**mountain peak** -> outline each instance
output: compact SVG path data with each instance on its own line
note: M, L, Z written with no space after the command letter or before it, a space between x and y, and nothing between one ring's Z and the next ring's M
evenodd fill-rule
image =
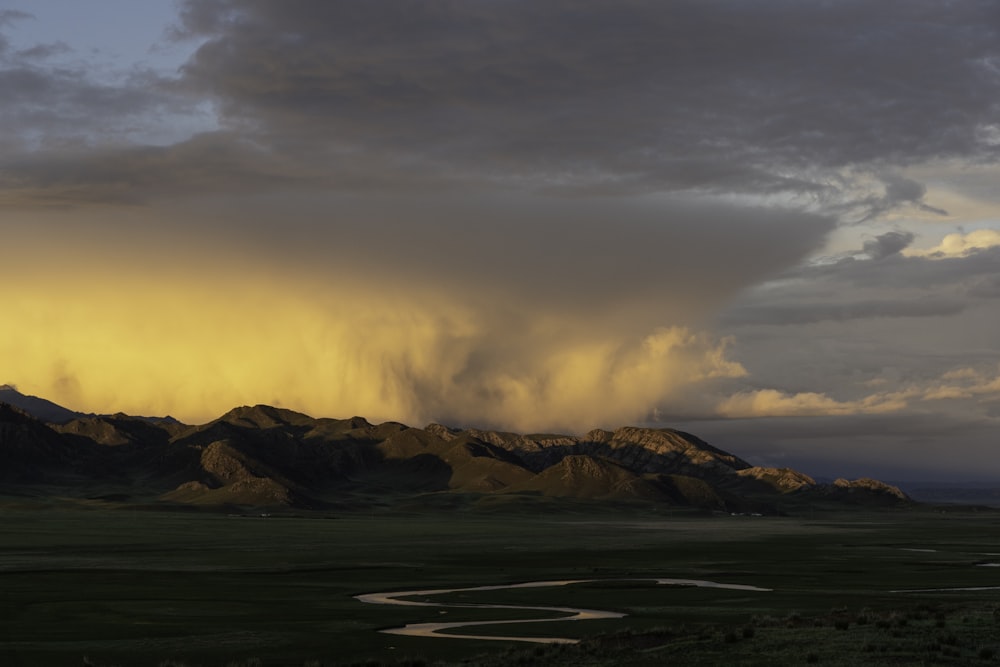
M300 424L304 422L311 422L312 418L307 415L290 410L275 407L263 404L258 404L253 406L241 406L234 408L220 417L217 421L223 421L236 425L260 428L270 428Z

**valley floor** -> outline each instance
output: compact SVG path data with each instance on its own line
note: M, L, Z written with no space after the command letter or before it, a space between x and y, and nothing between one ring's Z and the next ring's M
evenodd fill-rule
M1000 512L920 509L820 514L803 517L704 516L693 512L607 511L582 505L545 515L511 512L354 512L267 517L113 509L10 501L0 508L0 663L7 666L90 665L297 666L405 664L573 665L991 664L1000 656L1000 567L983 567L1000 562ZM412 623L535 618L539 612L513 608L367 605L353 597L363 593L452 588L564 579L589 580L565 586L451 592L403 599L448 604L573 607L623 613L625 617L571 622L467 627L455 633L577 638L578 644L541 645L512 642L400 636L377 631ZM633 580L668 578L705 580L770 590L703 588Z

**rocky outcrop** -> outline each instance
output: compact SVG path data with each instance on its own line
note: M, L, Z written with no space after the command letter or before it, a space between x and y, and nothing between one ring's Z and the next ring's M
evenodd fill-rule
M767 486L771 490L784 494L817 486L814 478L789 468L777 468L756 466L737 471L737 475L745 479L753 480Z
M633 427L622 427L612 432L600 430L590 431L579 445L583 452L607 457L636 472L679 474L700 477L719 475L731 475L738 470L751 467L749 463L710 445L690 434L670 429L653 429Z
M509 487L504 492L535 492L545 496L596 499L629 499L662 500L664 495L653 484L613 461L586 455L570 455L523 483Z

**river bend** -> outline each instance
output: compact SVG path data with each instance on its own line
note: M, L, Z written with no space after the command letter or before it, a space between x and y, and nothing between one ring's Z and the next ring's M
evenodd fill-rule
M609 619L622 618L625 614L618 612L569 607L458 603L444 603L424 602L402 599L417 596L428 596L459 592L481 592L508 589L552 587L582 583L616 581L648 581L656 585L673 585L761 592L767 592L771 590L752 586L691 579L657 578L653 579L581 579L540 581L512 584L443 589L429 589L365 594L354 596L359 601L371 604L450 608L503 609L517 609L561 615L529 619L414 623L399 627L384 629L379 632L397 635L445 638L527 642L551 644L576 644L579 640L570 638L458 634L446 632L457 628L480 626Z

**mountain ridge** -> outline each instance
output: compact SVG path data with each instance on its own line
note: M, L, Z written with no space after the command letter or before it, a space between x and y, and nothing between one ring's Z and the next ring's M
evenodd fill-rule
M0 407L0 459L4 466L0 479L26 490L54 487L82 495L95 488L113 488L118 496L144 497L154 503L202 506L320 508L344 502L387 503L417 496L450 495L473 504L481 497L494 496L647 503L725 511L765 508L776 513L785 501L888 505L909 503L910 499L896 487L869 479L822 484L795 470L758 467L689 433L672 429L626 426L611 430L595 429L584 435L529 434L429 425L422 429L395 422L372 424L361 416L345 419L319 418L269 405L240 406L201 426L123 415L82 415L64 423L48 423L17 406Z

